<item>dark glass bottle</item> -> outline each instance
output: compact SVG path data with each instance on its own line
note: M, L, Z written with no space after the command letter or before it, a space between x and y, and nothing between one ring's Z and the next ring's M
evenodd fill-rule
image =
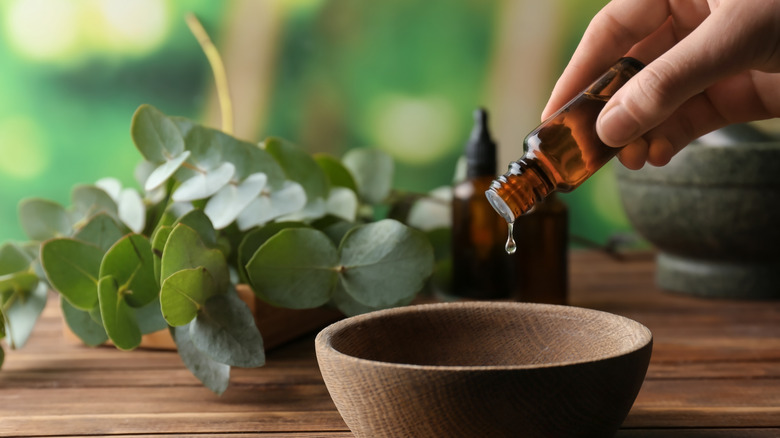
M545 199L537 203L532 211L517 218L514 225L515 237L518 243L518 250L514 255L506 257L514 260L512 298L517 301L556 304L567 304L568 289L568 208L553 192Z
M643 68L643 64L632 58L622 58L613 67L577 96L528 135L524 141L525 153L522 158L510 164L508 172L492 182L486 196L493 207L510 225L520 216L530 210L553 191L568 192L577 187L618 153L619 149L607 146L599 138L596 132L596 119L609 98L632 77Z
M453 192L452 209L452 282L451 293L454 297L477 299L487 299L508 298L511 293L511 279L508 271L509 265L504 249L505 238L503 220L498 216L483 195L496 175L496 145L489 134L487 112L483 109L479 109L474 112L475 123L466 147L467 172L465 180L455 185Z

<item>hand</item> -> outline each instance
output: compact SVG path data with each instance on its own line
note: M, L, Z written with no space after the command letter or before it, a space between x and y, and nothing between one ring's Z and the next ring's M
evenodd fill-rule
M613 147L627 146L619 152L619 159L627 168L638 169L646 162L658 166L664 165L682 148L701 135L730 124L780 116L780 0L612 0L593 18L569 63L555 87L543 113L545 119L588 85L622 56L633 56L648 65L613 96L602 111L597 122L597 131L603 142Z

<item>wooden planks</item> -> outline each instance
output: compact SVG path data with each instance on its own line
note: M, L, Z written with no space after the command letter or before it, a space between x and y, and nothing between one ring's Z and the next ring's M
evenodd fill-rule
M220 398L209 392L189 373L175 352L144 350L122 352L109 347L89 348L64 341L55 301L51 301L29 344L19 351L7 351L6 362L0 374L0 436L66 436L131 437L172 436L295 438L344 438L351 437L325 389L314 356L312 335L269 352L267 366L257 369L233 369L230 389ZM645 383L633 408L617 438L780 437L780 302L749 302L693 298L659 291L654 284L654 259L649 253L630 254L621 262L598 252L574 252L571 256L571 304L625 315L646 324L654 333L654 353Z

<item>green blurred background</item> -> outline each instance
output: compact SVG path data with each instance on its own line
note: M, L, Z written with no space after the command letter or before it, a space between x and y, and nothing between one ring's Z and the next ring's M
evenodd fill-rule
M234 105L236 135L255 142L271 135L288 138L311 151L340 155L351 147L377 147L391 154L397 162L396 187L423 192L450 183L472 123L472 110L481 105L491 112L491 127L500 147L498 172L503 173L506 163L520 156L523 136L539 123L539 115L553 86L590 19L607 0L237 0L226 2L199 0L5 0L0 3L0 241L24 239L17 217L17 204L23 197L42 197L68 204L71 186L112 176L134 186L133 169L141 159L129 136L130 117L141 103L151 103L168 114L187 116L219 128L220 116L210 68L203 52L185 24L185 13L194 11L212 37L225 61ZM612 171L605 168L576 191L561 198L570 206L572 234L602 244L613 235L631 230L620 205Z

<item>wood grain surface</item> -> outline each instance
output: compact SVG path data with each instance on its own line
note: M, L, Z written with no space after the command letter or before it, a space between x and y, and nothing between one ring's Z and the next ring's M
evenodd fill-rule
M352 437L331 401L317 368L312 335L268 352L267 366L257 369L232 369L231 385L221 398L209 392L188 372L175 352L146 350L123 352L109 347L89 348L64 341L55 301L51 301L27 346L20 350L7 351L6 362L0 372L0 436L25 437L91 436L96 437L184 437L343 438ZM647 378L617 438L780 437L780 302L708 300L666 293L654 287L654 259L650 253L633 254L618 260L596 252L573 252L571 256L571 304L608 311L634 319L650 328L654 337L654 350Z

